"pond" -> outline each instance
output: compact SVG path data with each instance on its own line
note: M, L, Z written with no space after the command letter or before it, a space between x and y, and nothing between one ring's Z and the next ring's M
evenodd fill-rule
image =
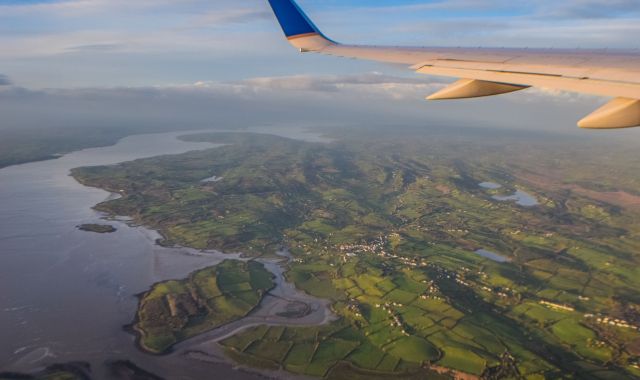
M503 202L515 202L517 205L525 207L531 207L539 205L539 202L536 197L522 190L516 190L513 194L509 195L498 195L492 196L492 199ZM478 185L482 188L490 190L495 190L500 189L504 186L493 182L483 182Z

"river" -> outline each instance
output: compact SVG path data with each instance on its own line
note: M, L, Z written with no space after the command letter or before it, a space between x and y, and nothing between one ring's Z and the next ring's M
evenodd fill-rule
M85 361L91 363L96 379L108 378L104 365L105 361L128 358L145 369L158 372L170 379L200 379L212 373L224 379L251 379L260 377L236 371L228 364L200 362L185 363L182 357L155 357L141 353L134 347L134 337L123 331L123 325L130 323L137 307L136 296L158 281L183 278L195 270L213 265L230 256L214 252L203 252L182 248L163 248L156 245L157 233L141 227L131 227L123 221L108 222L119 230L112 234L98 234L80 231L75 226L86 223L103 223L102 216L90 208L113 195L101 190L82 186L69 176L69 171L75 167L114 164L141 158L212 148L214 144L186 142L176 139L187 132L168 133L130 136L109 147L88 149L68 154L58 159L13 166L0 170L0 327L0 371L31 371L48 364L72 361ZM323 141L316 135L297 131L287 137ZM287 135L286 131L277 130L272 134Z

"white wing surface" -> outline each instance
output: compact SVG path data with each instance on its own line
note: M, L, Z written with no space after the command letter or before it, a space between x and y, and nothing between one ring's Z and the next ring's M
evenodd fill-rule
M336 56L405 64L419 73L460 78L460 80L435 94L428 96L428 100L456 99L489 96L507 93L531 87L538 87L598 95L613 98L610 102L578 123L581 128L608 129L640 126L640 51L599 50L595 51L575 50L465 48L434 48L365 46L340 44L326 37L313 23L293 0L269 0L288 41L302 52L314 52Z

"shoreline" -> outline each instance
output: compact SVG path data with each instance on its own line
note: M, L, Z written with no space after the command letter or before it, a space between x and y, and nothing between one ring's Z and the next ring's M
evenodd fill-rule
M70 245L56 251L60 259L72 259L90 270L80 278L66 281L64 285L75 285L81 280L85 286L73 299L83 301L95 292L108 293L100 305L110 305L107 316L96 308L92 315L101 314L96 330L84 331L68 324L61 326L47 324L53 333L40 335L25 343L18 339L5 341L7 350L6 362L1 362L2 371L29 373L34 367L51 363L81 360L91 363L96 380L106 379L104 359L116 359L120 356L130 357L142 367L157 373L165 373L170 377L180 373L178 368L182 368L193 378L212 370L227 374L233 373L234 362L226 361L229 365L215 366L192 365L177 357L168 361L138 349L134 343L135 335L125 329L137 311L135 297L147 290L150 284L167 281L173 278L182 279L189 273L209 267L224 259L250 260L249 255L230 252L199 252L191 249L167 250L157 243L162 234L158 231L146 227L139 221L102 212L93 207L99 203L118 198L120 194L97 187L89 186L70 175L70 170L77 167L112 165L141 158L182 153L205 149L197 146L176 144L171 134L158 134L156 146L167 148L160 153L150 150L139 152L130 146L136 139L121 138L114 149L86 149L71 152L57 160L49 160L42 163L32 162L23 164L25 169L4 171L5 177L43 181L55 176L60 178L61 186L53 187L54 195L64 200L70 198L69 214L75 223L60 222L54 225L56 234L41 237L56 242L112 241L104 244L103 251L79 255L80 250L91 250L83 245ZM106 239L95 235L81 235L74 226L79 222L91 222L101 220L113 221L120 233ZM30 362L28 355L53 345L57 357L45 358L37 363ZM135 243L135 251L112 256L106 252L130 242ZM40 311L24 310L24 320L39 326ZM97 342L85 350L76 347L86 347L83 341L85 335ZM54 210L60 209L61 202L50 202L44 205ZM79 335L67 335L57 338L68 327ZM39 195L49 182L36 187L34 195ZM106 278L110 270L114 271L118 276ZM190 260L181 260L183 255L198 258ZM41 253L48 258L50 252L46 251ZM23 305L7 304L7 308ZM114 281L105 284L97 280ZM233 379L246 377L229 375ZM28 192L25 202L31 200ZM47 296L54 291L41 293ZM127 252L126 248L115 252ZM33 217L41 217L39 212Z
M105 188L88 184L84 179L76 174L76 167L69 171L69 176L78 183L85 187L106 191L109 195L102 201L92 206L92 210L101 215L101 220L121 222L130 228L138 228L149 232L154 235L152 244L162 248L177 249L183 249L191 251L197 251L203 254L210 250L223 255L231 256L223 260L255 261L264 260L278 266L282 269L281 273L273 272L265 262L261 262L272 275L275 281L280 274L284 283L288 282L285 265L290 262L291 258L289 254L279 255L279 250L254 256L243 252L227 252L215 248L211 249L200 249L183 246L176 244L165 244L169 241L161 230L147 225L141 220L133 216L118 215L107 210L101 210L99 205L123 197L123 192L113 189ZM283 285L276 280L273 287L265 293L259 303L242 317L193 336L176 342L162 352L157 352L148 348L142 342L144 335L144 331L137 327L140 320L139 315L140 305L144 296L148 294L155 286L171 281L176 281L188 279L198 271L216 266L218 263L192 271L186 277L178 279L164 279L151 284L147 290L133 295L137 300L138 305L133 321L122 326L122 330L134 337L134 346L139 352L156 357L166 357L176 353L176 347L189 341L211 333L217 330L222 329L248 318L262 307L265 301L273 290ZM222 338L215 340L216 344L221 340L252 327L263 325L274 326L295 326L296 324L287 324L282 321L271 321L253 321L245 326L240 326ZM330 301L323 299L326 315L320 324L310 324L304 325L309 327L324 325L336 319L330 306ZM238 365L233 360L225 355L224 364ZM315 298L304 291L297 289L294 284L293 288L308 298ZM177 140L186 141L182 137L190 135L186 134L176 137ZM283 318L274 314L273 318ZM224 350L223 346L219 346L220 350ZM210 131L214 134L219 131ZM202 131L207 134L209 131Z
M251 367L240 364L227 354L227 349L218 343L221 341L253 327L262 326L309 327L322 326L339 319L332 309L330 300L320 299L323 301L326 315L319 324L306 324L286 323L292 321L254 321L236 328L218 338L208 339L207 335L228 327L247 318L254 312L261 308L268 297L279 298L269 293L283 284L276 282L273 288L266 292L260 302L243 317L177 342L162 352L158 352L151 350L142 343L144 331L138 328L140 302L156 286L171 281L186 280L198 271L216 266L220 263L192 271L186 277L179 279L164 279L151 284L147 290L133 295L137 300L138 305L133 321L122 326L122 330L134 337L134 346L137 351L156 358L182 357L189 361L193 360L207 364L215 364L228 366L234 370L267 379L302 380L312 379L311 377L296 375L283 369L269 370L273 375L265 376L265 370ZM101 215L102 220L121 222L130 228L141 229L149 233L153 244L161 248L193 250L204 254L208 251L174 244L162 244L168 240L162 231L147 225L133 217L116 214L97 208L102 203L121 198L123 194L107 189L87 185L71 172L70 176L81 185L105 191L110 194L104 200L90 208ZM282 249L252 257L244 252L226 252L222 250L213 249L216 253L232 256L228 260L238 260L242 261L263 260L282 268L282 273L275 273L265 263L261 262L276 280L280 274L284 283L289 282L286 273L286 266L291 260L291 255L287 251L281 255ZM207 343L213 343L209 346L216 352L213 356L211 352L191 349ZM306 297L315 299L304 290L298 289L292 284L294 289ZM203 358L193 357L193 354L200 354ZM273 318L284 318L274 314ZM194 342L190 343L191 340L203 340ZM190 346L182 348L186 343Z
M318 298L318 302L322 303L324 317L320 323L296 323L296 319L304 319L315 312L309 303L298 300L291 300L271 294L275 290L283 286L283 283L288 283L285 273L285 266L290 260L289 256L278 255L278 259L271 258L267 259L253 258L246 260L241 256L237 258L230 258L225 260L237 260L245 262L254 261L260 262L271 274L275 284L263 296L259 303L242 317L187 338L178 341L162 352L158 352L151 350L142 343L144 331L138 328L140 305L143 299L155 286L177 280L170 279L159 281L151 285L148 290L134 295L138 300L138 307L133 321L123 326L123 330L135 337L135 347L143 353L159 357L175 354L182 350L180 346L189 343L189 341L205 339L205 342L218 342L250 328L260 326L312 327L325 325L340 318L333 311L331 307L331 301ZM280 301L272 301L277 306L278 302L300 302L305 304L311 311L300 318L289 318L278 315L252 316L252 314L257 313L267 306L264 302L269 302L270 298ZM255 318L251 322L239 326L219 337L211 339L206 337L218 331L226 329L235 324L241 323L248 318ZM258 260L268 261L268 264L276 265L282 269L281 273L274 272L266 263ZM297 288L292 284L294 289L303 296L309 298L316 298ZM198 271L214 267L216 264L192 272L182 280L188 279ZM202 344L202 342L195 341L192 345ZM280 275L283 282L278 281ZM269 318L275 319L269 322Z
M293 374L281 368L277 370L268 370L247 366L237 362L228 354L227 349L218 342L251 328L261 326L312 327L325 325L339 318L330 307L330 301L322 299L325 303L324 307L325 315L321 323L295 324L296 319L288 320L284 317L273 314L272 318L282 318L282 321L255 320L243 325L243 320L253 317L250 315L264 307L269 298L279 299L281 298L270 293L283 284L278 281L279 274L284 282L288 281L284 275L285 266L290 260L289 256L279 255L277 259L262 259L283 269L283 273L274 273L265 263L261 262L274 278L274 286L266 292L260 302L243 317L177 342L164 351L159 353L148 349L142 342L144 332L136 327L139 320L139 315L137 311L134 320L131 324L123 326L123 330L135 337L134 345L138 351L150 356L183 359L189 361L195 361L206 364L213 364L229 366L233 370L266 379L301 380L313 379L311 377ZM211 339L210 335L239 323L242 325ZM134 295L141 302L142 298L152 290L148 290ZM159 284L175 280L165 280L154 283L150 289ZM308 297L312 297L299 289L298 291ZM197 270L189 274L188 278L199 270ZM282 298L283 301L289 302L287 299ZM245 261L241 257L237 260ZM312 305L306 304L310 309ZM305 317L313 313L309 312ZM201 346L207 345L206 349ZM250 259L250 261L259 259Z
M210 332L219 329L243 319L260 307L264 299L278 284L275 284L265 293L258 304L244 315L238 319L213 328L193 336L176 342L162 352L157 352L150 349L142 343L142 339L145 335L143 330L137 327L140 321L139 314L141 304L144 297L150 293L153 289L155 287L171 281L180 281L178 280L169 279L165 280L159 281L150 286L149 290L134 295L134 297L138 299L138 307L133 321L129 324L123 325L123 330L135 337L135 345L138 350L146 354L160 357L170 355L175 352L175 347L180 344L189 340ZM219 264L215 264L192 272L186 277L180 280L188 280L195 274L200 271L212 268ZM253 260L243 260L241 257L237 259L230 258L224 260L233 260L245 262L249 262ZM277 276L270 271L274 280Z

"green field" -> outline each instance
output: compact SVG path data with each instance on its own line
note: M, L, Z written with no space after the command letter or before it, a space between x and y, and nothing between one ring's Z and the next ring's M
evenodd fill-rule
M139 343L144 349L153 353L164 353L175 343L242 317L258 305L264 295L274 284L270 274L263 265L254 261L244 262L227 260L216 266L195 272L187 280L159 283L141 297L136 324L132 327L139 333Z
M398 373L396 370L401 363L414 364L413 368L418 370L425 361L436 360L439 354L435 347L423 339L408 337L395 342L386 353L374 345L358 330L342 321L326 327L316 328L286 328L284 332L272 333L275 327L260 327L248 330L222 342L223 346L234 352L234 357L247 364L257 360L270 363L273 368L281 367L295 373L313 376L324 377L341 363L351 363L353 367L380 375Z
M567 374L582 379L632 378L638 374L632 365L640 356L640 333L632 328L597 322L607 317L640 326L640 171L640 158L632 148L611 152L606 145L585 141L520 141L511 137L449 136L383 131L366 137L341 130L335 143L318 144L265 135L224 133L189 136L188 140L226 143L222 148L141 160L114 166L75 169L72 174L83 183L117 192L123 197L97 205L98 210L115 215L126 215L163 233L161 244L239 252L256 257L287 247L293 255L285 277L306 293L331 300L341 322L317 329L255 328L222 342L234 359L253 365L321 377L412 375L431 365L478 376L502 367L505 352L514 358L508 369L530 379L559 378ZM144 346L160 352L180 340L242 315L260 300L260 292L271 285L264 273L239 281L235 275L211 269L188 279L160 284L149 292L139 314ZM533 208L495 200L491 196L509 194L517 189L533 194L541 203ZM482 248L510 259L499 263L474 253ZM486 190L477 184L486 181L501 183L502 189ZM213 175L224 178L216 182L202 182ZM200 290L194 303L190 286ZM180 313L171 313L172 305L179 305Z

